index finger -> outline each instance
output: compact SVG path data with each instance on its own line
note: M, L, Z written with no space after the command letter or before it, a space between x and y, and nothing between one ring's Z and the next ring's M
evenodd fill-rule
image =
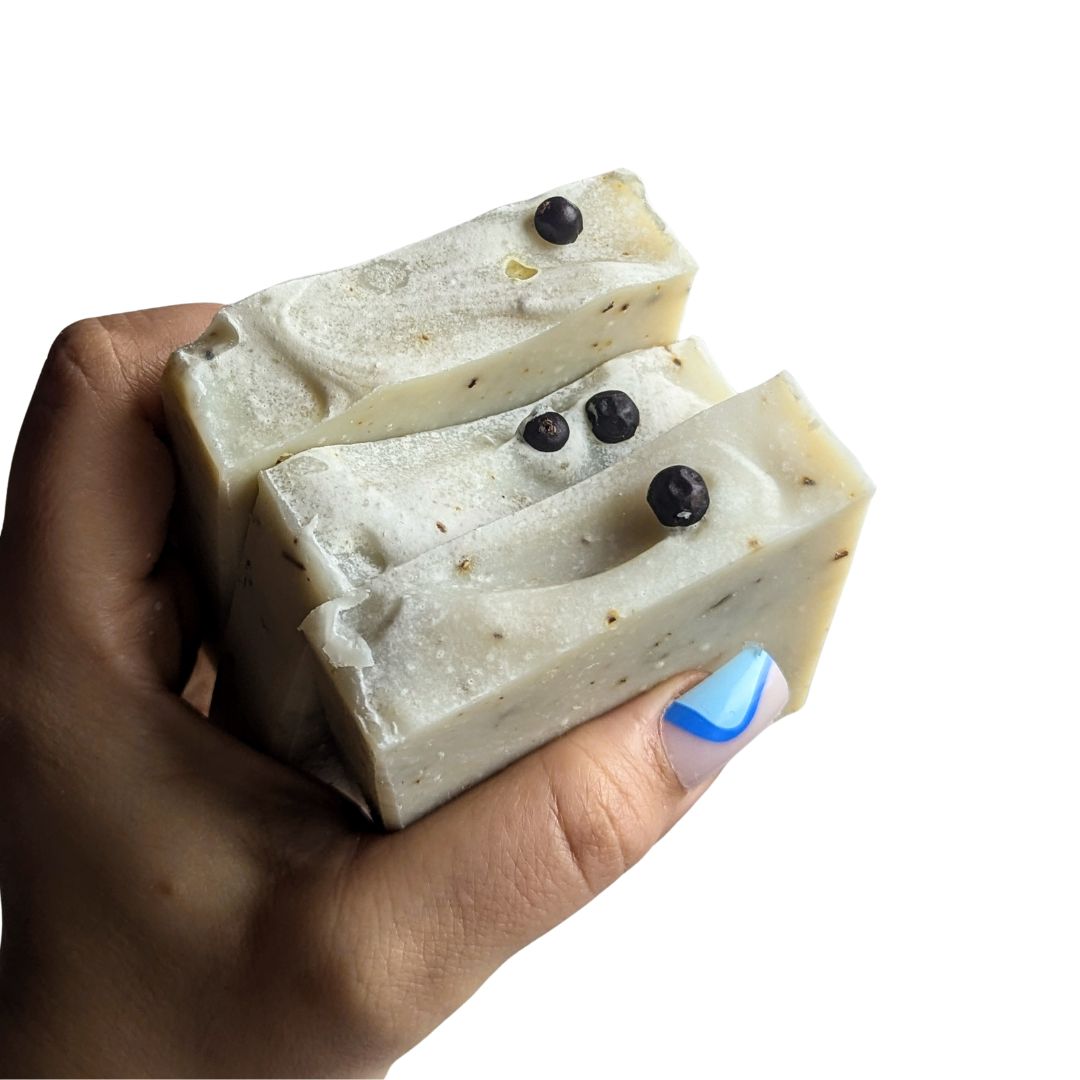
M50 596L59 604L74 590L89 607L108 590L144 578L154 567L164 544L173 492L173 463L160 434L163 416L157 387L169 355L176 347L198 336L218 308L212 304L193 304L153 309L80 321L62 331L51 348L28 407L13 458L4 528L4 570L13 582L32 583L37 603Z

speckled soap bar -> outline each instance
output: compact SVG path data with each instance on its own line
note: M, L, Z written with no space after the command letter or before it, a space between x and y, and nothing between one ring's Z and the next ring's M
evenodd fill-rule
M873 486L856 461L823 424L789 376L785 375L695 414L576 485L440 545L371 579L364 587L315 609L302 625L318 663L328 720L375 815L389 828L401 827L564 730L644 691L668 674L695 667L713 670L752 641L764 646L786 676L791 692L787 712L801 706L850 562ZM689 528L665 528L645 496L658 471L684 464L699 472L712 498L707 514Z
M733 393L697 339L631 352L604 363L580 379L533 404L453 427L371 442L310 449L260 474L259 493L247 536L224 643L232 707L242 712L249 735L276 756L329 779L340 774L319 701L313 659L298 626L314 607L366 584L372 577L466 533L548 497L625 458L654 437ZM629 397L639 412L634 434L614 443L596 438L586 406L612 389ZM552 412L566 418L569 436L557 453L537 452L522 435L528 420Z
M223 613L230 596L259 471L288 455L314 446L367 441L460 423L530 403L623 352L674 341L696 265L647 204L641 183L629 172L615 172L563 186L558 191L579 208L585 225L570 243L563 237L543 238L533 218L545 195L506 206L389 255L353 267L277 285L221 310L202 337L173 354L163 385L166 412L197 544Z

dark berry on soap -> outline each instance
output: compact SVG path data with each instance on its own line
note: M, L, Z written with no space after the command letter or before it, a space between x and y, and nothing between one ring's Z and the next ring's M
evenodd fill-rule
M607 443L616 443L631 438L637 431L640 419L639 411L635 403L625 392L617 390L606 390L591 396L584 406L594 435L601 441Z
M567 245L575 242L583 230L583 221L581 212L577 206L560 196L553 196L543 201L535 211L534 222L537 233L547 242L557 245Z
M696 470L684 465L672 465L658 472L650 484L647 495L647 501L662 525L670 527L686 527L701 520L708 509L710 500L707 487L703 478Z
M528 420L523 429L522 435L526 443L540 452L556 452L565 445L569 437L569 426L565 418L557 412L548 412L535 416Z

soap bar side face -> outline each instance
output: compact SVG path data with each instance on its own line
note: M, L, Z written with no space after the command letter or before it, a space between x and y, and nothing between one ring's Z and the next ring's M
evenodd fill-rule
M604 362L628 352L675 341L694 275L688 273L602 294L563 317L558 324L499 353L464 359L452 368L379 385L356 402L301 435L300 440L284 440L279 449L293 451L310 447L379 439L453 425L519 407L577 379Z
M299 625L317 597L329 595L345 585L311 548L310 529L264 489L256 501L246 539L238 579L221 648L219 683L214 696L227 705L233 715L232 723L251 742L280 759L310 771L311 762L327 756L329 737L314 688L313 673Z
M873 488L858 465L806 404L790 377L781 377L693 417L612 467L564 492L440 547L374 579L363 593L323 605L302 626L336 691L328 701L343 748L361 738L386 765L410 745L432 745L445 727L467 732L472 724L491 748L475 768L499 756L501 717L490 712L492 696L506 713L536 703L512 701L506 687L542 684L557 669L571 682L582 655L591 667L624 667L629 687L642 635L683 635L690 615L669 607L671 596L690 604L715 590L718 612L748 563L780 582L775 596L799 592L800 570L793 573L792 538L814 534L822 544L847 543L822 562L845 562L855 538L829 525L849 513L856 527ZM663 529L642 505L650 477L675 457L700 469L714 493L714 508L693 529ZM719 653L746 643L709 639L702 654L686 642L664 659L674 671L712 662ZM578 720L617 703L600 692L581 689ZM811 656L820 648L819 621L812 616L793 622ZM464 781L449 769L440 772L431 806ZM800 679L795 647L779 642L796 688ZM836 592L815 585L815 611L828 611ZM386 794L368 793L389 821ZM844 572L829 565L817 577L826 583Z

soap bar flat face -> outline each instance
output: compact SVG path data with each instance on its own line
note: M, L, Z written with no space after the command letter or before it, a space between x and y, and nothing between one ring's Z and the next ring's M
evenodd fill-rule
M262 473L225 637L225 651L233 661L234 694L251 736L277 756L306 768L326 757L327 733L316 690L316 674L299 624L316 606L365 585L372 577L466 533L555 494L620 461L652 439L733 393L697 339L633 352L604 363L584 377L531 405L453 427L374 442L310 449ZM626 395L638 408L638 425L633 436L611 444L596 436L587 406L614 391ZM570 434L557 452L539 452L522 435L531 418L554 411L565 418Z
M714 669L751 641L765 646L784 672L791 690L788 712L802 704L873 488L855 460L820 421L790 377L784 375L699 413L571 488L429 551L378 576L356 593L330 601L311 613L302 626L318 661L328 718L369 802L387 827L400 827L564 730L645 690L668 674L692 667ZM689 528L664 528L644 497L654 474L673 464L690 465L706 479L712 502L706 517Z
M278 285L222 310L202 338L173 354L163 385L166 412L198 537L219 597L227 601L259 472L285 455L315 446L366 441L461 423L532 402L622 352L674 341L695 265L647 204L640 182L630 173L616 172L567 185L557 191L580 208L585 226L575 242L563 245L543 241L532 223L543 196L507 206L392 254L350 268Z

